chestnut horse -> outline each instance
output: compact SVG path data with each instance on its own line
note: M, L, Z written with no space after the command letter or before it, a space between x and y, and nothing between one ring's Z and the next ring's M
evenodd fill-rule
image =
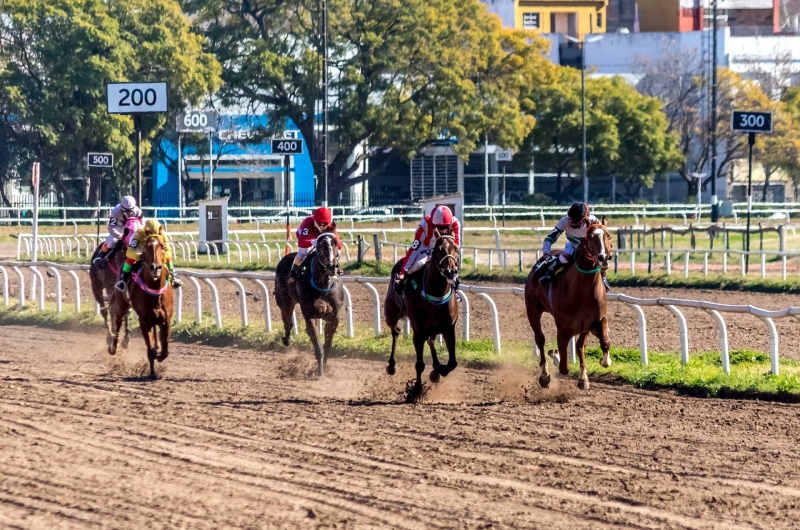
M335 233L325 232L317 237L315 249L307 255L300 266L297 279L292 285L287 282L296 253L290 253L282 258L276 268L274 295L281 312L284 328L283 344L289 346L295 306L299 304L306 323L306 331L312 343L317 361L317 373L320 377L324 375L324 368L327 362L326 354L331 351L333 338L339 325L340 310L344 304L344 291L338 277L339 260L338 239ZM319 318L325 322L324 333L324 344L320 345L320 339L316 322Z
M587 234L575 251L573 265L563 270L547 285L542 285L539 280L544 272L544 267L531 269L525 288L525 301L528 319L534 332L536 344L540 354L539 360L541 371L539 382L544 389L549 386L551 379L548 369L545 351L545 336L542 331L541 317L544 312L550 313L554 318L557 330L557 341L559 353L559 372L564 375L569 373L567 351L571 339L577 335L576 348L580 363L580 374L577 387L585 390L590 388L585 361L585 343L590 332L599 339L603 354L601 365L608 368L611 364L609 352L610 345L606 312L606 290L601 273L607 270L612 248L611 237L606 228L606 220L604 216L602 223L590 225L587 229Z
M145 342L150 368L150 377L156 379L154 361L162 362L169 356L168 348L174 304L174 293L172 287L168 282L168 270L164 262L165 250L161 236L151 234L145 242L140 270L134 270L127 292L115 291L110 302L113 341L108 350L112 356L116 353L120 326L123 317L131 307L138 314L140 328Z
M460 271L459 250L453 237L448 235L441 235L436 231L436 243L427 264L420 270L407 277L403 297L394 291L394 281L390 282L384 301L384 318L392 334L392 348L386 371L393 376L396 372L395 356L397 339L400 333L400 323L403 317L408 317L413 331L413 342L416 354L416 382L411 398L419 398L423 392L421 376L425 367L423 357L425 342L429 345L433 362L433 369L430 374L430 380L435 383L439 381L440 376L446 376L457 367L455 326L458 318L455 284ZM440 364L433 341L440 333L443 337L449 356L447 366ZM391 279L399 273L403 260L399 260L393 268Z
M89 274L93 296L101 311L107 331L107 344L110 345L112 341L112 336L110 322L108 316L109 308L108 304L115 289L114 284L116 283L119 271L125 259L125 246L123 242L119 242L107 255L103 264L99 265L94 264L94 260L102 247L102 245L98 246L91 258ZM125 316L124 322L125 326L125 332L122 342L122 347L127 349L130 341L129 320L129 311Z

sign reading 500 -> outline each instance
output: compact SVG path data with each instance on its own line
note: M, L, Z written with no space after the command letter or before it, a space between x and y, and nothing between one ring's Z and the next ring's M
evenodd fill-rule
M167 82L155 82L153 83L107 83L107 101L108 113L115 114L158 113L167 112L168 105Z

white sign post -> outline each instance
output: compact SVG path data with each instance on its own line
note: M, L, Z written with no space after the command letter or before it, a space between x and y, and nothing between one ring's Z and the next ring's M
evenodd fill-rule
M139 207L142 203L142 175L141 152L141 114L154 113L165 113L168 109L168 86L166 82L152 82L136 83L107 83L107 109L109 114L128 114L133 115L136 135L136 156L138 197Z
M179 134L178 142L178 164L179 174L178 178L179 196L179 206L182 207L183 199L183 194L181 178L181 160L182 156L181 147L181 133L207 133L209 140L209 172L210 176L209 181L210 193L207 200L213 199L213 134L216 129L219 116L215 110L206 111L192 110L186 113L178 114L176 121L176 129Z
M33 206L33 222L32 220L33 234L32 261L35 262L38 260L38 226L39 204L40 174L40 162L34 162L32 169ZM37 278L35 274L31 272L31 299L35 299L36 295L37 282Z

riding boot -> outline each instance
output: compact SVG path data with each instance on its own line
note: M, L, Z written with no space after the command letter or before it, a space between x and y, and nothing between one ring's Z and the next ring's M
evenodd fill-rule
M293 263L291 267L287 282L287 283L291 284L295 283L295 282L297 278L297 271L299 267L300 266L294 263Z
M128 283L131 275L131 271L124 271L123 269L120 273L119 281L115 284L115 288L124 293L127 289Z
M611 288L610 284L606 276L606 273L604 272L601 273L602 280L606 289L606 292L608 292L612 289Z
M395 293L401 296L404 294L405 289L406 285L407 277L405 277L398 279L396 276L394 283L394 289Z
M557 259L554 264L550 266L543 276L540 279L540 283L543 285L547 285L551 283L557 272L563 265L559 259Z
M98 253L94 260L91 263L99 268L103 268L105 265L104 258L107 256L108 252L105 252L101 249Z

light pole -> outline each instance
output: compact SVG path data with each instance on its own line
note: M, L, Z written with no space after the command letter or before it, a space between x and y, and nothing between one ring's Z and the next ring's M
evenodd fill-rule
M586 68L585 44L602 40L602 36L590 38L583 41L565 34L565 38L572 42L576 43L581 51L581 109L582 131L582 170L583 192L583 202L588 204L589 191L587 169L587 141L586 118L585 72Z
M717 133L716 129L717 125L717 55L718 39L717 0L711 0L712 4L712 29L713 33L712 38L713 42L712 49L712 93L711 116L711 148L712 152L711 163L711 187L712 201L711 220L713 223L717 223L719 219L719 209L716 186L717 176Z

